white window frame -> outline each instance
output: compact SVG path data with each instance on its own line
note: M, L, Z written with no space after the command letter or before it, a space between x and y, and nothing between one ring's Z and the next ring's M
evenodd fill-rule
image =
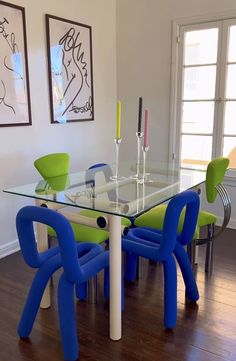
M178 67L182 65L178 63L180 48L179 44L180 34L180 28L183 26L190 26L194 28L194 25L197 25L199 29L199 24L203 23L203 28L205 23L215 23L219 21L226 20L228 24L236 18L236 11L232 9L232 11L219 14L214 14L205 16L184 18L180 19L176 19L172 21L172 50L171 73L170 100L170 116L169 149L169 160L171 161L177 158L177 154L179 154L180 132L179 125L177 121L179 115L177 107L177 100L176 102L178 91L181 90L176 88L182 85L178 78L178 74L180 73ZM217 124L214 120L214 132L217 132L216 127L219 131L219 127L221 128L221 132L218 131L216 143L218 143L212 148L217 150L211 155L214 157L221 154L220 143L219 139L222 135L222 124ZM229 170L227 174L229 178L236 178L236 170ZM217 106L217 111L223 111L223 106L221 101ZM217 54L217 57L223 57L226 53L226 49L220 53L222 54ZM218 98L221 96L217 93L214 97ZM223 78L217 74L217 78L216 81L219 81L219 77ZM220 60L226 62L226 57L224 60Z

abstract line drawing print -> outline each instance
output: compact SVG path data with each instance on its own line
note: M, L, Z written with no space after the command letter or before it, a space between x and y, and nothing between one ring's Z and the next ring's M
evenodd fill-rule
M77 23L49 15L46 15L47 42L48 48L48 63L51 109L51 123L64 123L77 121L94 120L93 94L92 56L92 50L91 27L86 25Z
M31 125L30 95L29 91L28 72L27 47L26 40L25 15L24 8L0 1L0 126Z

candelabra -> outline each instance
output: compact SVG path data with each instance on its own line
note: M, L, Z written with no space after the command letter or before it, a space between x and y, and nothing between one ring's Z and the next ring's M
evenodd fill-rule
M119 176L119 154L120 146L122 139L123 138L115 138L114 141L115 141L116 149L116 156L115 171L115 175L111 176L110 179L113 180L117 181L118 180L122 178L122 177Z
M141 159L141 145L143 134L142 132L138 132L136 133L137 141L137 163L136 174L131 177L134 179L140 180L142 177L141 171L140 170L141 162L140 157Z
M150 179L148 179L148 176L151 174L146 172L146 161L147 153L149 149L149 146L147 145L143 145L142 149L143 153L143 163L142 176L141 181L144 183L150 183L153 181Z

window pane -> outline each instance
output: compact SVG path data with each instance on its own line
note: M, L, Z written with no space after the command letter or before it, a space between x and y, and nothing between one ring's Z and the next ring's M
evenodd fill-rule
M186 165L191 164L195 164L197 165L195 166L200 168L199 164L206 164L211 160L212 148L212 137L210 136L202 136L182 135L181 163Z
M187 133L212 133L213 131L214 108L214 102L184 102L182 110L182 132Z
M230 27L230 33L229 44L228 61L231 62L236 61L236 25Z
M195 67L185 68L184 73L184 84L183 99L213 99L215 96L215 92L216 70L216 66L203 66L201 67Z
M235 98L236 100L236 65L228 65L227 79L226 90L226 97L229 98Z
M186 65L199 64L216 63L217 59L217 53L218 31L217 27L212 29L206 29L186 32L185 39L185 51L184 64Z
M225 107L225 120L224 133L227 134L233 135L234 133L236 136L236 101L227 101Z
M229 167L234 168L236 168L236 137L224 137L223 155L227 157L229 157L230 161Z

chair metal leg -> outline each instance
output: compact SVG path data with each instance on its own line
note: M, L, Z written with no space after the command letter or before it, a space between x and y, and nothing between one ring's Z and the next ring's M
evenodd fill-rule
M89 279L88 284L88 302L92 304L95 304L97 301L97 276L92 277L94 278Z
M138 260L137 274L136 277L137 279L141 279L143 276L143 257L140 257L139 255Z
M194 264L197 265L198 263L199 248L200 247L196 245L195 250L195 257Z
M51 248L54 241L55 244L56 237L55 237L48 235L48 248ZM54 282L53 281L53 274L50 279L50 287L53 287Z
M196 242L197 241L193 240L191 242L187 244L187 252L192 268L194 268L195 262L195 258L196 246Z
M126 265L126 253L124 252L122 252L122 273L125 273Z
M208 225L208 238L209 240L207 244L206 245L206 251L205 268L205 272L208 273L212 273L213 265L213 250L214 240L213 242L214 233L215 229L214 224L210 224L212 225Z

